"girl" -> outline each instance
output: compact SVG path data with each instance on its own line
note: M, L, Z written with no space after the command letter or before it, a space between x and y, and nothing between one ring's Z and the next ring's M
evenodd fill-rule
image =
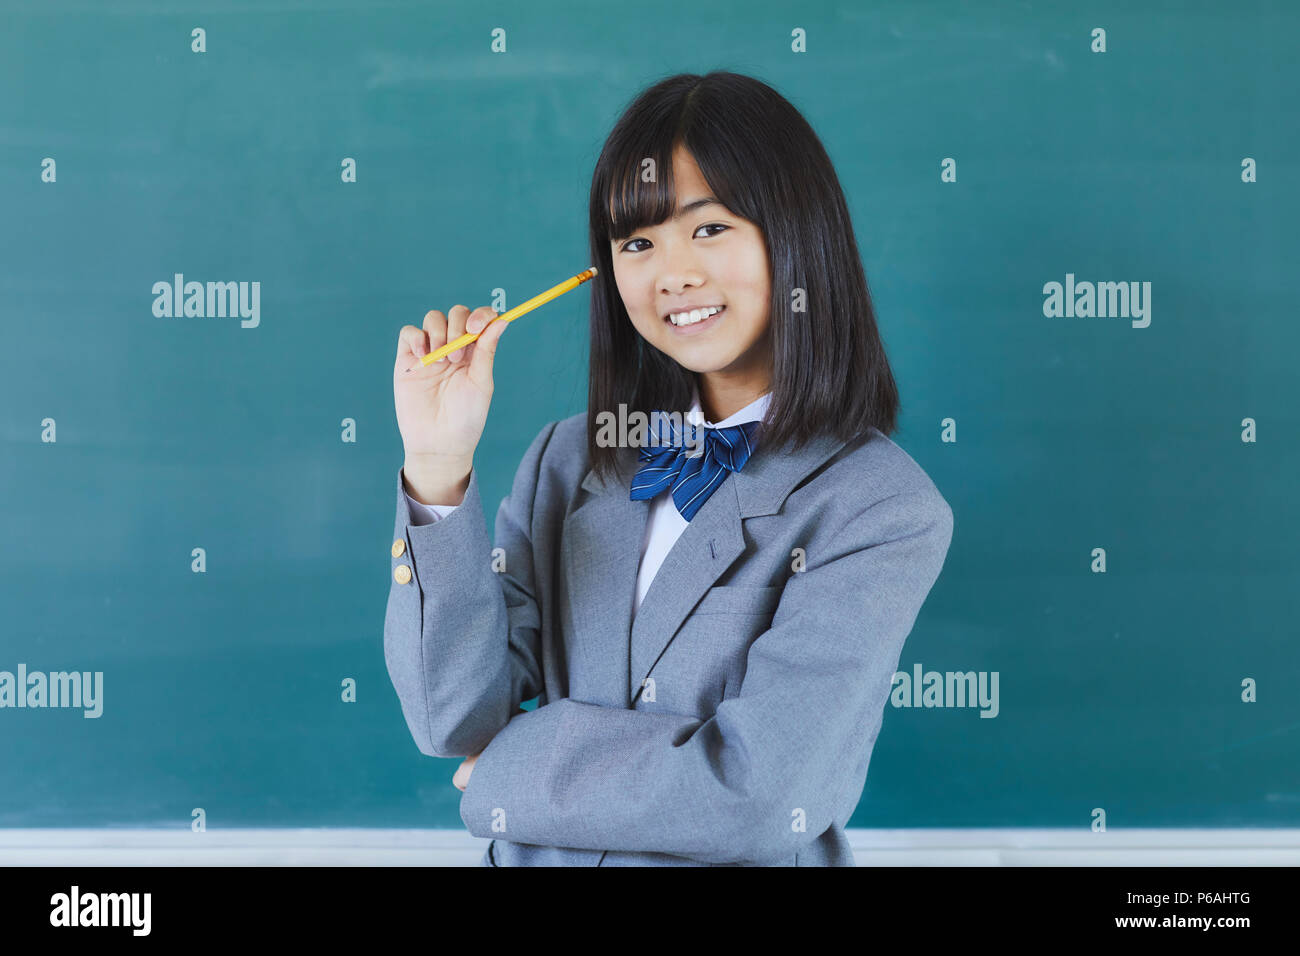
M394 375L396 412L406 457L400 472L384 645L388 669L418 748L428 756L469 756L455 776L468 831L489 839L485 865L854 865L844 829L858 802L904 640L941 569L951 539L952 510L921 468L890 439L900 401L876 324L846 204L832 166L817 136L789 102L760 81L730 72L673 76L644 91L619 119L598 160L590 195L592 292L589 406L585 413L547 424L528 448L488 541L473 459L493 394L492 362L505 327L489 308L436 311L401 331ZM442 361L408 373L419 357L468 330L482 337ZM687 450L686 434L652 413L685 412L703 439ZM638 413L658 422L650 436L609 427Z

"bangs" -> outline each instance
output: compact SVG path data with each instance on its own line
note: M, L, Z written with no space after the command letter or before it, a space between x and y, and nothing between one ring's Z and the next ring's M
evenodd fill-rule
M653 148L642 150L630 148L610 163L611 176L602 189L604 201L601 207L604 217L601 223L608 241L619 241L648 226L661 224L673 214L676 201L675 188L672 176L672 146L664 152Z

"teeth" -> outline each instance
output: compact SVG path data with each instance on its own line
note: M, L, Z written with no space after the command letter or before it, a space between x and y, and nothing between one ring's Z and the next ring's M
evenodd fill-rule
M688 312L670 314L668 317L673 324L679 326L694 324L707 318L721 311L723 307L707 307L702 309L692 310Z

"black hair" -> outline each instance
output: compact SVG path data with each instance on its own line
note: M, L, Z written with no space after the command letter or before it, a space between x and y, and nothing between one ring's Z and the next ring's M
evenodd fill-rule
M644 340L630 320L615 282L610 244L646 226L663 223L676 211L671 157L680 144L692 155L714 196L734 214L756 224L765 238L770 272L771 400L761 427L759 445L800 447L814 435L827 432L848 441L877 429L887 436L895 430L900 399L877 326L845 198L829 157L814 131L796 108L772 88L753 77L716 70L705 75L681 74L659 81L638 95L617 121L596 163L590 194L590 237L592 261L600 269L592 289L588 418L588 459L601 477L616 471L618 448L597 444L597 415L625 405L628 412L689 409L695 374ZM645 159L653 158L658 174L648 183L641 176ZM804 289L804 311L794 311L791 292Z

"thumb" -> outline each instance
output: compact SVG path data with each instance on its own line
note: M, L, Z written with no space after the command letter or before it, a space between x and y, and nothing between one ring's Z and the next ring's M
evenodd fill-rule
M498 342L510 322L497 320L491 322L476 341L470 363L469 376L480 388L491 389L493 385L493 364Z

